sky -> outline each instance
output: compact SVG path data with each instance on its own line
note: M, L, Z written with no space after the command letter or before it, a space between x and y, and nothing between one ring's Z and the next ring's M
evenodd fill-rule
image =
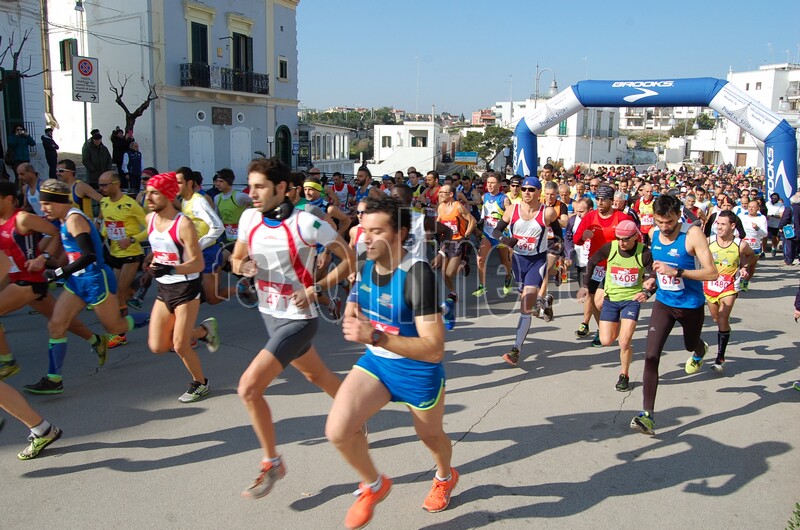
M671 0L664 2L562 0L558 1L522 0L301 0L297 10L299 88L300 108L324 109L333 106L370 107L389 106L409 112L429 113L434 104L438 113L466 114L492 106L496 101L523 100L535 91L536 65L551 69L540 74L540 94L546 93L555 75L559 90L584 79L665 79L687 77L714 77L725 79L728 71L752 71L764 64L800 62L800 0L693 0Z

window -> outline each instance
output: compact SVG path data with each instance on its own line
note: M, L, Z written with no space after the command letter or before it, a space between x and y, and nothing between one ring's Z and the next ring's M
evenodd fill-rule
M745 143L745 138L746 132L744 129L740 128L739 127L738 144L741 145Z
M192 21L191 24L191 62L197 64L208 64L208 26L204 24Z
M749 91L750 85L751 84L747 83L745 85L745 91Z
M558 132L558 136L563 136L567 134L567 120L564 120L559 123Z
M589 135L588 124L588 110L584 110L582 113L582 131L583 136L587 136Z
M233 33L232 37L233 47L232 45L233 57L232 65L234 69L252 72L253 70L253 38L239 33Z
M381 141L381 146L385 148L391 148L392 146L391 136L382 136Z
M286 57L280 56L278 62L278 79L284 80L288 80L288 61Z
M612 111L610 114L609 112L608 132L608 136L609 138L613 137L613 127L614 117L615 115Z
M59 45L60 55L61 71L72 71L72 57L78 55L78 48L77 39L72 38L60 41Z
M757 82L755 88L755 90L761 90L762 86L762 84L761 82Z
M411 146L414 147L427 147L427 136L412 136L411 141Z

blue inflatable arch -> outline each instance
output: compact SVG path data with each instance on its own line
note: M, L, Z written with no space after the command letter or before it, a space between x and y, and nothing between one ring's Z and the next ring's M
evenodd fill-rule
M791 125L767 108L724 80L712 78L614 81L608 80L592 80L579 82L554 96L518 123L514 135L514 172L521 175L535 174L538 166L537 145L537 135L582 109L594 107L652 107L703 106L711 108L765 143L765 174L768 194L776 191L785 202L797 191L797 143L794 130Z

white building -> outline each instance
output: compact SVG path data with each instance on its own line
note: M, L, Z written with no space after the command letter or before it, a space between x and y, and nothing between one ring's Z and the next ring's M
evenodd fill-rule
M446 164L448 157L452 160L458 147L460 137L458 133L451 134L444 130L439 123L429 122L409 122L399 125L374 125L374 159L366 164L374 176L379 176L385 174L392 174L398 170L406 171L409 166L413 166L422 173L439 168L444 158ZM360 164L355 164L356 171Z
M673 128L669 120L674 120L678 123L696 118L701 114L705 112L709 112L709 109L702 107L684 107L623 107L619 108L620 116L620 121L619 128L623 130L651 130L659 132L665 132Z
M332 125L313 123L302 123L298 125L299 133L299 143L298 168L307 169L313 166L320 169L323 174L329 175L335 172L340 172L345 175L350 175L353 169L353 163L349 157L349 153L351 140L355 133L353 129Z

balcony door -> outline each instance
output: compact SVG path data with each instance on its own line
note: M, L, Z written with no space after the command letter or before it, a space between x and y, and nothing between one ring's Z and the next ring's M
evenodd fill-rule
M204 24L192 21L191 24L191 62L197 64L208 64L208 26Z
M253 72L253 41L252 37L237 33L234 32L232 36L233 50L232 64L234 69L249 72Z

